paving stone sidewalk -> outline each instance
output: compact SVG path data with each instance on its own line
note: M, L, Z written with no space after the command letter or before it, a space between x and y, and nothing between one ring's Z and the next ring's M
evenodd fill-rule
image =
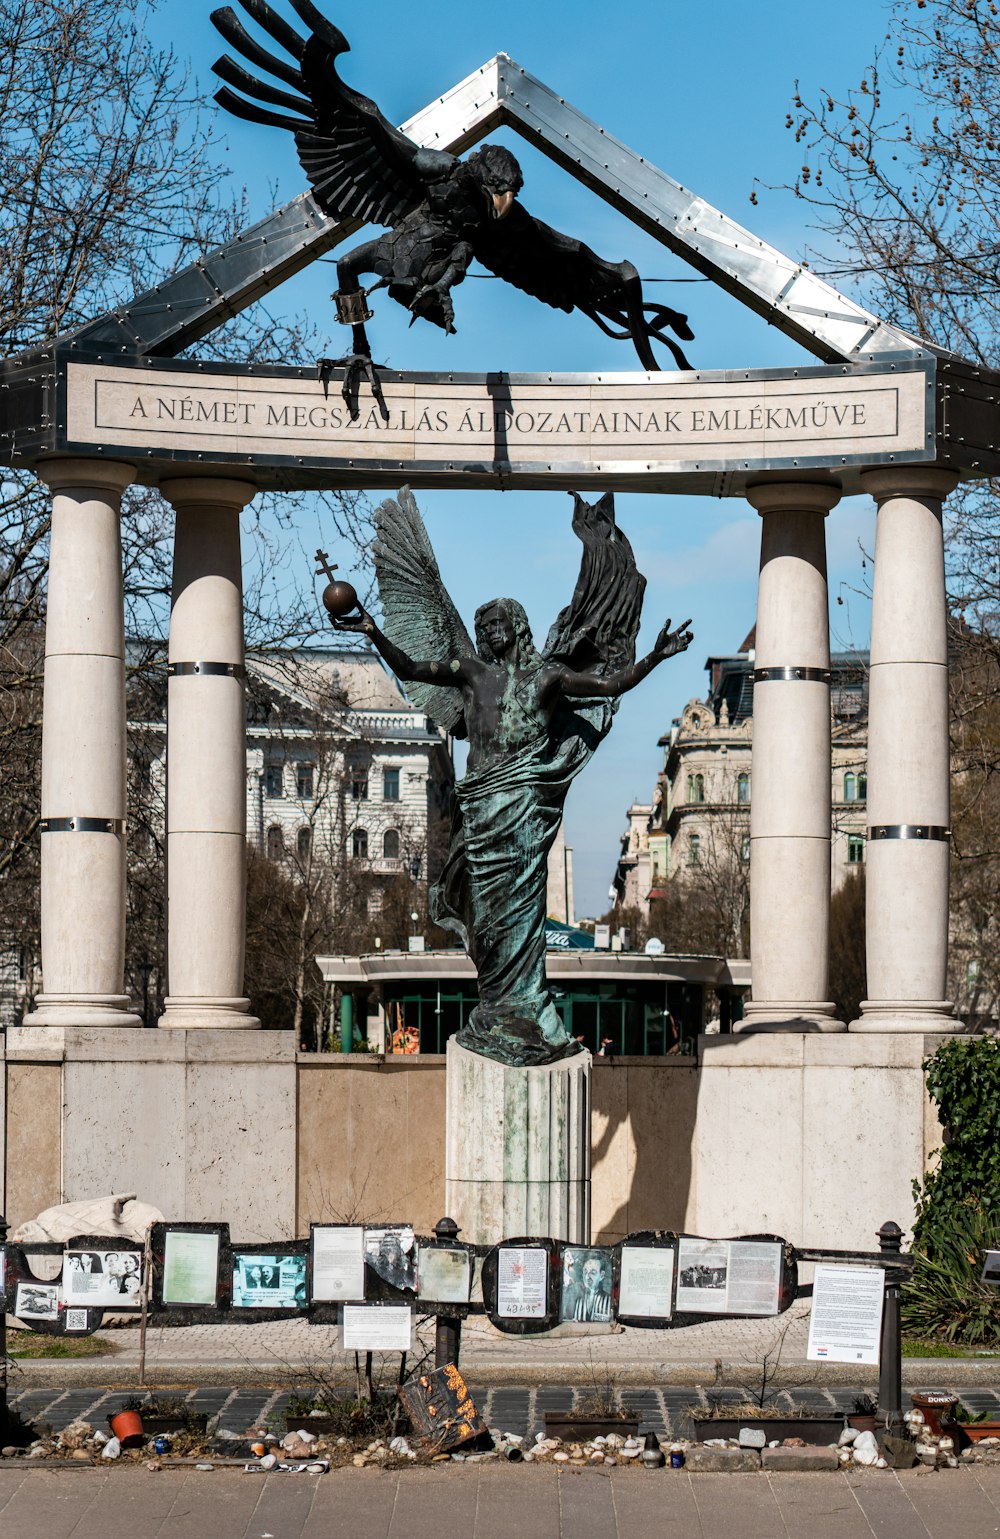
M144 1539L368 1539L437 1539L448 1531L472 1539L631 1539L654 1534L657 1539L950 1539L957 1534L977 1539L1000 1533L1000 1470L979 1467L949 1471L712 1474L612 1469L563 1472L521 1465L451 1465L399 1472L347 1469L325 1476L255 1476L236 1471L102 1471L82 1466L76 1471L33 1470L20 1463L0 1472L0 1529L21 1539L105 1539L113 1533L141 1533Z

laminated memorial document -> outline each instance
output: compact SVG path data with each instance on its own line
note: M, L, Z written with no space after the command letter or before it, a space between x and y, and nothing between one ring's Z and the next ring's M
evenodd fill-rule
M278 1308L293 1309L306 1307L306 1258L304 1254L290 1255L262 1254L254 1252L234 1252L232 1304L234 1308Z
M813 1299L807 1354L809 1360L872 1364L879 1363L885 1273L883 1268L818 1264L814 1270Z
M772 1316L779 1312L783 1245L778 1241L720 1240L681 1237L678 1243L676 1308L677 1312Z
M196 1305L213 1306L217 1303L220 1236L218 1232L203 1232L167 1229L164 1238L164 1251L162 1301L164 1305Z
M312 1299L318 1302L338 1302L364 1299L364 1230L362 1226L338 1225L313 1225L312 1230Z
M409 1352L411 1345L413 1312L408 1305L362 1305L344 1304L341 1316L341 1348L346 1351L380 1351Z
M620 1254L620 1285L618 1311L620 1316L659 1319L670 1319L672 1312L672 1294L674 1263L673 1248L632 1245L623 1245Z
M498 1253L496 1315L501 1318L544 1319L548 1313L548 1254L543 1248L500 1246Z
M419 1245L417 1259L417 1291L419 1299L437 1302L469 1303L471 1270L469 1252L462 1248L431 1245Z

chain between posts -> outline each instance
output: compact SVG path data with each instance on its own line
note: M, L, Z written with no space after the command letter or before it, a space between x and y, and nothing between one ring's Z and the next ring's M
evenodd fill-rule
M457 1367L459 1363L462 1321L461 1317L438 1314L436 1318L435 1347L435 1368L440 1368L452 1362ZM461 1229L451 1217L442 1217L435 1226L435 1237L437 1245L448 1246L456 1242Z

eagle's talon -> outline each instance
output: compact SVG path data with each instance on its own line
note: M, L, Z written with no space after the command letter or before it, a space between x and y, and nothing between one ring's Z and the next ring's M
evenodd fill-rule
M360 414L358 399L362 382L367 380L384 422L388 423L390 416L383 394L378 368L369 355L360 353L353 353L337 359L321 358L318 362L318 377L322 384L325 398L327 398L330 378L335 370L344 369L344 377L341 387L341 394L347 408L351 422L359 421Z

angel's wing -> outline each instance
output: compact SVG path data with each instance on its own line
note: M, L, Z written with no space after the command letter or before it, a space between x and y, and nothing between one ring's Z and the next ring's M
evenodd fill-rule
M448 175L456 159L448 153L420 148L382 115L375 103L346 86L336 72L336 58L350 49L344 35L307 0L290 0L295 10L312 32L304 39L263 0L239 0L244 9L295 61L293 65L270 53L248 34L230 6L212 12L211 18L218 31L250 63L293 88L293 93L256 78L226 54L213 65L214 72L227 83L214 98L232 114L256 122L285 128L294 132L299 158L320 207L331 216L393 226L424 198L427 183ZM259 101L290 110L279 114L257 105Z
M375 568L384 617L384 632L395 645L417 661L444 661L474 655L475 647L442 581L430 541L412 492L405 486L397 499L386 499L376 511ZM406 687L409 695L437 724L458 737L466 736L461 691L411 681Z
M629 262L613 263L602 258L582 242L561 233L533 217L516 201L504 219L485 222L471 237L477 259L497 275L545 303L570 313L576 307L589 316L606 334L618 338L631 337L645 369L659 370L649 338L656 338L667 346L680 368L691 368L681 349L662 332L667 325L686 341L693 338L685 316L667 307L644 302L638 270Z
M595 504L589 504L574 492L573 529L583 543L582 565L571 602L559 615L550 630L544 649L545 658L560 662L574 669L609 673L628 666L635 661L635 645L640 621L645 578L638 572L630 543L615 521L614 494L608 492Z

